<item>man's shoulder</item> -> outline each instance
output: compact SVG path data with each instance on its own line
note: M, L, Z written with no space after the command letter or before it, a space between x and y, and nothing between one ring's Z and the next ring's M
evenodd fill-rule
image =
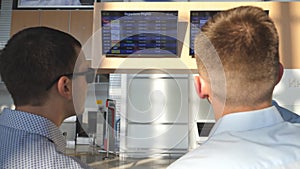
M188 153L172 164L167 169L198 169L200 165L202 169L203 168L216 169L251 169L249 168L266 169L264 168L273 169L282 168L293 169L297 166L296 168L300 168L300 161L299 148L294 149L293 145L289 145L279 144L275 149L274 147L261 144L261 146L251 146L251 144L239 144L238 142L234 143L234 142L227 144L215 144L215 142L209 142L201 146L193 151ZM293 164L294 168L288 167Z
M188 153L172 164L168 169L184 169L186 168L191 169L200 166L204 168L217 169L221 168L224 169L230 169L237 168L241 169L249 167L256 168L263 168L262 164L264 164L265 168L275 168L279 166L287 166L293 163L300 168L300 154L298 153L300 150L300 143L296 140L300 140L300 124L296 124L287 122L284 122L270 127L262 128L250 131L240 132L227 132L211 137L207 142L196 149Z
M26 165L26 168L79 168L89 168L84 164L75 158L66 155L60 152L54 142L48 138L44 136L38 134L6 127L0 127L0 131L6 131L7 135L1 139L2 143L0 146L2 150L0 153L0 159L1 163L0 168L22 168Z
M300 123L300 116L296 113L288 109L278 105L278 103L274 100L273 99L272 103L278 110L284 120L289 122L296 123Z
M14 151L14 154L6 154L11 157L3 160L4 162L2 167L0 164L0 168L22 168L26 165L26 168L55 168L59 169L64 168L70 168L74 169L81 168L90 168L85 164L83 163L79 160L74 157L68 156L56 150L55 146L48 142L38 141L40 143L44 143L37 146L34 146L31 144L21 148L20 151Z
M36 150L29 153L31 153L31 157L36 156L34 157L39 159L30 159L33 160L39 160L40 167L41 166L46 165L52 168L88 168L88 166L87 165L83 163L75 157L69 156L57 150L57 146L52 142L45 137L36 140L30 145L33 147L38 145L38 147L32 148ZM39 154L38 156L37 158L37 154Z

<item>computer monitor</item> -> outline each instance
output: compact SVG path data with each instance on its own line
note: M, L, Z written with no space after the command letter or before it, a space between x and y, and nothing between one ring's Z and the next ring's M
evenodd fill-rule
M220 11L191 11L190 14L190 48L189 53L193 58L194 56L194 43L195 37L199 32L201 28L207 21L210 18L214 15Z
M198 122L197 120L197 131L198 131L197 133L196 140L198 144L201 144L207 140L210 132L213 127L215 124L215 120L204 120L206 121L202 120L203 121L199 120Z
M194 57L194 43L195 37L199 32L201 28L211 17L221 11L219 10L215 10L217 11L191 11L190 14L190 48L189 52L190 56ZM266 13L269 14L269 10L265 10Z
M25 8L32 9L30 8L37 9L35 8L47 9L51 8L58 9L63 9L86 8L93 8L94 3L96 2L100 2L100 0L58 0L60 1L56 0L17 0L16 8ZM14 3L16 3L15 1Z
M138 57L142 58L149 57L177 57L177 33L178 11L113 11L103 10L101 11L102 41L102 54L108 57Z

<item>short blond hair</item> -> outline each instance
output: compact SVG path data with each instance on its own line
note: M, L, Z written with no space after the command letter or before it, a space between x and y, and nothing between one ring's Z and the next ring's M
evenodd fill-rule
M215 87L212 92L217 96L222 96L226 97L226 103L233 105L236 104L247 104L251 105L271 98L273 90L278 78L279 53L278 52L278 36L277 31L273 22L265 11L258 7L248 6L242 6L221 12L212 17L201 29L201 32L195 37L195 49L196 57L199 73L205 76L210 75L210 81L217 84L214 86L226 85L226 95L224 89L225 88ZM217 56L221 63L222 68L216 68L216 58L212 58ZM227 82L220 82L219 78L223 71Z

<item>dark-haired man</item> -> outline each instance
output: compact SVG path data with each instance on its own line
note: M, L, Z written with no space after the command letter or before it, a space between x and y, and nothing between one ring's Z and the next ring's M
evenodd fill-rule
M0 116L0 168L85 168L89 167L82 163L75 158L64 155L65 147L65 141L59 127L66 118L76 114L75 111L82 111L87 88L87 84L94 76L94 72L89 69L89 64L81 53L81 45L75 38L68 34L51 28L43 27L26 28L14 35L7 43L0 56L0 71L2 79L11 95L17 110L4 109ZM80 87L80 90L75 90L74 86ZM74 97L76 93L79 97L78 98Z
M282 117L275 106L272 106L272 94L275 86L280 78L279 69L278 33L273 22L261 8L249 6L242 6L218 13L213 17L201 28L201 33L195 38L195 51L199 74L195 79L198 93L200 97L208 99L212 105L215 113L216 124L211 131L208 140L201 146L195 150L188 153L171 165L168 169L192 169L194 168L217 169L293 169L300 168L300 124L287 122Z

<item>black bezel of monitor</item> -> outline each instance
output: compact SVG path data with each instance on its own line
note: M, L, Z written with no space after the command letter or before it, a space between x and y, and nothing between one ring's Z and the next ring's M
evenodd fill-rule
M109 10L104 10L100 12L101 18L100 22L102 31L101 43L102 41L102 54L108 57L119 57L124 58L128 57L135 58L171 58L178 57L178 42L177 38L178 30L178 11L150 11L145 10L133 11L123 10L125 11ZM126 15L133 14L130 16L134 16L140 14L161 14L159 13L167 14L171 17L175 17L172 24L168 23L169 24L165 23L165 33L158 33L154 30L162 31L154 26L152 31L152 27L149 31L148 28L150 27L145 26L147 30L141 33L128 33L132 36L127 36L126 32L124 38L120 38L114 45L104 47L108 43L104 43L104 37L105 25L104 21L108 23L114 19L108 20L104 18L104 14L108 15L106 14L111 13L117 15L111 17L120 18L124 16L126 17L117 22L127 22L132 18L127 19L128 16L125 16L126 12L128 14ZM132 44L126 43L134 48L139 48L136 50L131 50L134 52L131 53L127 51L126 52L118 51L118 46L121 50L121 45L127 45L122 42L127 41L130 39L135 42L130 43ZM162 42L158 43L152 41L156 41L156 38L161 38L161 41L168 41L165 43ZM135 30L129 29L124 26L122 30L130 30L130 32L135 32ZM137 19L138 23L147 21L147 18L143 18L143 21ZM140 49L141 45L146 45L145 48L146 50ZM142 37L145 37L145 42L140 43ZM137 23L133 27L140 29L140 25L139 27ZM113 39L111 39L107 42L112 44ZM149 22L150 21L154 22L153 18L149 18ZM153 48L148 48L146 47L153 45ZM170 30L171 26L176 27ZM157 23L156 21L155 23L149 25L151 26ZM164 21L170 22L170 19ZM161 22L165 20L157 20ZM152 36L155 40L151 39ZM111 51L115 48L114 52ZM139 46L136 46L137 43ZM162 45L166 45L165 47ZM135 19L130 20L131 21Z

